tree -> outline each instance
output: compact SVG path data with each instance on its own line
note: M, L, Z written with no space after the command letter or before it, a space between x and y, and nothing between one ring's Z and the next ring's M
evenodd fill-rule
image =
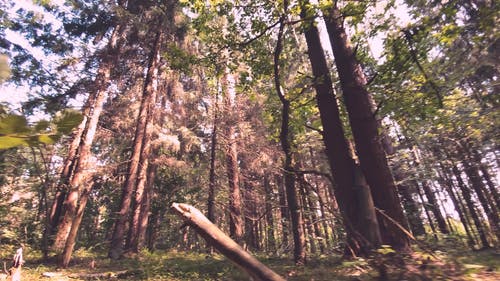
M296 186L296 179L294 169L294 158L292 148L294 135L290 128L290 117L291 113L290 102L282 91L282 86L280 80L280 57L283 47L283 40L285 25L285 21L288 17L288 1L284 1L284 7L283 12L280 18L280 24L277 41L274 53L274 79L275 89L282 104L280 139L281 146L285 157L283 167L284 171L283 175L287 201L288 205L288 209L290 213L294 244L294 260L296 265L304 265L306 261L305 244L305 239L302 216Z
M320 41L318 31L310 17L312 11L308 9L307 2L301 2L301 18L306 21L306 27L304 33L308 47L307 51L312 68L314 77L313 85L316 90L316 99L319 110L323 128L322 133L328 159L336 185L335 194L342 213L347 234L349 249L354 255L368 253L371 249L376 248L380 245L380 234L378 230L378 222L374 215L375 211L371 202L371 197L368 186L364 184L364 177L351 156L351 151L345 136L338 105L334 95L332 83L323 50Z
M226 171L228 180L229 194L229 220L230 236L238 243L242 242L244 231L244 227L242 213L242 203L240 187L240 177L238 161L238 151L235 124L238 123L238 110L235 110L237 102L237 93L236 93L234 77L231 73L229 68L226 66L222 75L221 82L224 98L224 106L228 119L226 120L225 129L226 144L225 148L226 166Z
M351 46L344 27L343 16L336 1L325 13L325 22L333 52L343 94L343 99L349 116L349 120L363 173L370 188L374 203L377 208L393 219L396 223L389 221L378 213L379 224L383 243L387 244L400 251L409 251L409 239L403 229L407 228L407 221L402 209L394 180L390 171L379 133L379 123L376 116L374 102L372 96L366 89L366 79L362 69L356 59L356 55Z
M128 171L128 175L123 188L121 203L118 217L114 229L109 254L111 258L116 259L121 256L123 249L123 240L125 236L125 231L126 223L129 217L130 206L132 198L132 192L136 193L135 200L136 204L132 215L131 236L131 240L127 246L132 247L137 251L138 245L137 236L141 204L147 177L148 163L150 155L151 127L152 115L153 117L157 91L157 82L156 82L160 60L160 50L163 39L163 29L156 32L149 56L147 68L147 73L144 82L141 101L141 105L137 119L136 130L134 140L133 151L131 155ZM157 20L152 22L162 22Z

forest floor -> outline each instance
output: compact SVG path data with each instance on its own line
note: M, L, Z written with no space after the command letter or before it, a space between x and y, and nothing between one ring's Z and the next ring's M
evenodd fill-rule
M410 256L402 257L382 252L373 258L363 259L344 260L334 255L310 258L307 265L303 267L295 267L290 259L284 258L259 257L260 260L290 281L299 280L323 281L340 280L364 281L373 280L458 280L476 280L487 281L500 280L500 252L496 250L471 251L456 248L425 253L417 251ZM102 254L80 250L76 252L70 267L66 269L58 269L54 263L42 263L37 255L26 252L25 257L26 262L22 269L23 280L71 281L88 280L167 280L175 281L188 280L251 280L221 255L208 256L204 254L173 251L166 252L158 251L153 254L145 252L135 256L131 256L114 262ZM6 261L5 252L1 254L2 260Z

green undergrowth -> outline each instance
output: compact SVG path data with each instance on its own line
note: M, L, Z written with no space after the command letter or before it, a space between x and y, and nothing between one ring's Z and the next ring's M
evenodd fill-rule
M345 260L338 256L331 256L311 257L305 267L296 267L289 258L258 256L261 261L277 272L291 281L299 281L312 280L316 281L339 280L362 281L381 280L380 275L387 273L386 280L480 280L484 281L499 280L500 257L497 251L493 250L473 251L451 249L445 252L440 250L435 251L431 254L425 251L416 251L412 256L400 257L386 251L382 251L370 258ZM192 280L231 280L240 281L251 280L247 275L221 255L209 255L202 253L174 251L158 251L154 253L144 252L137 255L129 256L116 261L108 259L104 253L91 252L80 249L76 252L69 269L59 269L54 261L43 262L39 253L25 248L25 255L26 263L23 268L23 280L53 280L57 281L100 280L167 280L171 281ZM47 272L54 273L55 277L50 278L42 277ZM2 260L6 262L5 251L1 253Z

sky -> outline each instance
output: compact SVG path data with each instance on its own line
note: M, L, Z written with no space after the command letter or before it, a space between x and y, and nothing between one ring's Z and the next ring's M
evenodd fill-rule
M0 84L0 103L9 103L12 110L17 111L21 108L21 104L27 101L29 96L30 90L28 86L17 86L9 83ZM60 58L54 55L46 55L41 48L32 47L30 43L20 34L7 29L5 32L6 37L9 41L19 45L28 50L29 50L34 57L45 65L57 65ZM53 24L55 29L61 27L62 23L52 15L44 12L44 9L39 6L33 4L34 0L15 0L12 11L15 11L20 8L33 11L36 13L42 13L44 20ZM52 4L60 5L60 6L64 4L65 0L51 0Z

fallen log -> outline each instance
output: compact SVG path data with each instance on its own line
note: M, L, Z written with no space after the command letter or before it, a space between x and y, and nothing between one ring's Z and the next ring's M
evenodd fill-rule
M285 279L273 271L247 252L240 246L211 222L197 209L191 205L180 203L173 203L171 209L179 216L183 219L186 224L194 228L196 232L206 240L208 244L212 246L222 254L246 272L256 280L265 281L285 281Z

